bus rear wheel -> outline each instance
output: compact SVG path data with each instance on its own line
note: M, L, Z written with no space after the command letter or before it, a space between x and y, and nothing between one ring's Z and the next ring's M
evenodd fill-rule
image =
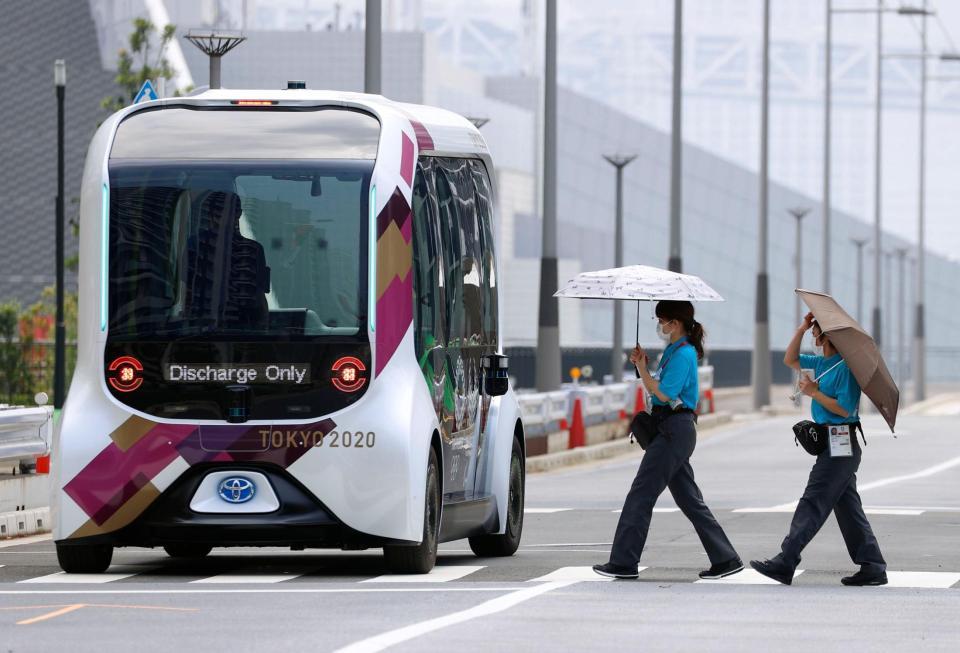
M518 440L514 437L510 465L509 490L507 509L507 524L504 534L492 534L470 537L469 542L470 547L475 554L480 557L503 557L512 556L520 545L523 523L524 495L525 486L524 479L525 472L524 467L523 453Z
M170 544L163 547L168 556L175 558L198 559L207 556L212 550L212 546L198 544L184 543Z
M426 485L424 522L421 544L414 546L384 546L385 565L391 572L401 574L426 574L432 570L436 562L438 542L441 502L437 456L435 450L431 448L427 472Z
M58 562L63 571L70 573L86 573L95 574L104 572L108 569L112 560L113 547L108 545L62 545L58 543L56 547Z

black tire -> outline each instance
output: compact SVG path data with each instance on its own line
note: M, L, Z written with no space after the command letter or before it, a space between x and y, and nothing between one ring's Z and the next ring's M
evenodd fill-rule
M432 570L436 562L440 521L441 499L437 455L431 447L427 471L423 531L421 544L414 546L384 546L385 565L392 573L405 574L426 574Z
M207 556L212 550L212 546L188 543L179 543L175 544L170 544L163 547L166 553L172 558L199 559Z
M108 545L64 545L57 543L56 549L59 566L67 573L86 573L95 574L104 572L108 569L112 561L113 547Z
M525 486L525 473L523 453L518 440L514 438L510 464L509 491L507 509L507 524L504 534L492 534L470 537L469 542L470 547L475 554L480 557L503 557L512 556L519 547L522 533Z

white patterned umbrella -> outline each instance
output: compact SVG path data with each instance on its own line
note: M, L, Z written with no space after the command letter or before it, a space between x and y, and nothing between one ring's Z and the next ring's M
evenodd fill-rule
M578 275L555 293L554 297L646 301L675 300L697 302L707 302L724 301L723 297L697 276L678 273L650 266L634 265L625 267L582 273Z
M591 299L628 300L637 301L637 341L640 337L640 301L677 300L681 301L714 302L725 301L723 297L697 276L678 273L650 266L635 265L583 273L578 275L555 293L555 297Z

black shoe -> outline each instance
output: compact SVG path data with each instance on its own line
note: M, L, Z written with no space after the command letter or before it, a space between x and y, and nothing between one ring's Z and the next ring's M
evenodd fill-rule
M870 572L861 570L851 576L843 577L841 580L842 584L848 586L879 586L887 584L888 580L885 571L878 572Z
M639 574L636 568L631 569L626 567L622 567L609 563L595 565L592 567L594 572L602 576L618 579L637 579Z
M793 577L793 570L769 560L763 561L752 560L750 563L751 567L761 574L786 585L791 585Z
M743 570L744 566L740 558L736 557L726 562L712 565L710 569L699 572L700 579L711 580L720 579L737 573Z

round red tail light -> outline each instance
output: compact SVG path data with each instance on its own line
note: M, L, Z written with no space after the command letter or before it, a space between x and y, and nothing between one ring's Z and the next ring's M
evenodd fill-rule
M340 391L348 393L352 393L361 389L365 384L367 380L366 373L366 368L362 361L355 357L349 356L339 358L331 368L332 375L331 380L332 384Z
M142 371L143 373L143 365L137 359L131 356L122 356L117 358L110 364L109 368L108 383L116 390L122 392L130 392L139 388L143 382Z

